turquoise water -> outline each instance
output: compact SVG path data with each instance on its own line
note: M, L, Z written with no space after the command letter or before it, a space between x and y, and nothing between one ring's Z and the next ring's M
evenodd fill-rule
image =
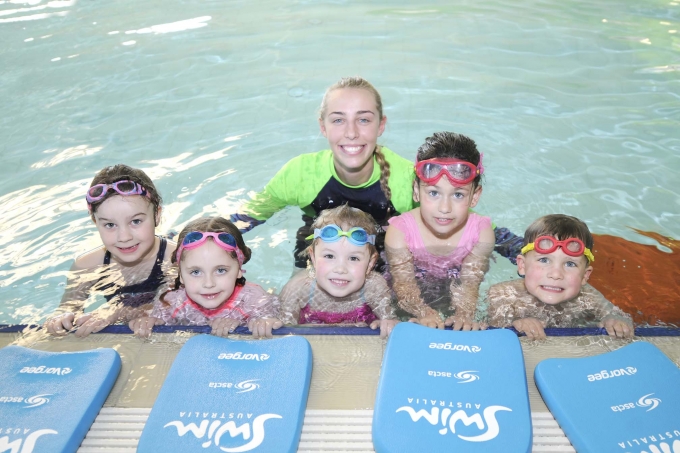
M362 75L381 91L389 124L380 142L411 160L425 137L438 130L453 130L473 137L485 155L486 183L478 210L519 234L539 215L560 211L583 218L595 233L616 235L638 242L654 243L632 232L630 227L680 238L680 133L680 3L668 0L548 1L427 2L271 1L64 1L0 1L0 207L0 323L28 323L43 320L59 303L72 257L98 245L98 236L86 212L84 193L94 173L104 166L121 162L144 169L156 183L166 202L160 232L179 229L193 217L232 213L250 191L257 191L290 157L327 148L315 118L324 89L344 75ZM288 208L245 236L255 255L247 266L249 279L278 291L291 275L294 237L300 222L298 208ZM513 266L500 259L490 271L486 285L514 276Z

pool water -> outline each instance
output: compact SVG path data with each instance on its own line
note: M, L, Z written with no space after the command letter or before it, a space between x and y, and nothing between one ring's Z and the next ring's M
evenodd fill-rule
M680 239L680 137L677 130L680 111L680 2L667 0L594 2L577 0L461 1L400 2L302 1L151 1L0 0L0 154L4 163L0 167L0 323L39 323L58 306L73 257L100 244L88 215L83 195L95 172L107 165L123 163L146 170L166 200L159 232L178 231L195 216L231 214L251 192L260 190L285 162L298 155L328 147L318 128L317 111L325 88L343 76L362 75L381 92L389 124L380 142L410 160L425 137L436 131L449 130L472 136L485 156L484 192L477 210L520 235L532 220L547 213L563 212L586 220L592 231L670 250L630 228ZM301 211L290 207L244 237L255 253L247 266L249 279L278 291L292 274L292 249ZM493 265L484 286L515 276L514 266L502 259Z

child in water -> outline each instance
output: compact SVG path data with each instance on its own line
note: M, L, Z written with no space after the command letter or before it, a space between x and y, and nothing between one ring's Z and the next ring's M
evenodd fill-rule
M166 292L156 301L150 315L130 321L129 326L137 336L149 336L154 325L208 325L212 327L212 334L225 337L240 325L247 325L254 337L272 337L272 330L281 327L282 323L276 318L278 311L278 299L255 284L246 283L242 266L251 258L251 251L245 244L240 233L233 223L220 217L198 219L188 223L178 236L179 246L171 260L178 265L179 271L174 290Z
M379 255L375 247L377 227L372 217L358 209L343 205L336 208L323 211L313 225L313 234L306 238L313 241L306 251L311 261L310 272L299 272L286 284L281 292L281 319L287 324L349 324L366 323L373 329L380 328L380 337L387 337L397 322L392 308L390 291L384 278L372 270Z
M150 178L141 170L124 165L116 165L102 169L96 174L86 194L86 198L89 214L100 235L102 246L77 257L71 269L68 284L57 314L46 321L44 327L51 335L65 335L76 326L76 336L84 337L120 320L126 321L141 314L144 306L153 302L158 290L165 282L165 268L175 247L174 243L155 235L155 227L159 224L161 216L161 197ZM102 291L109 304L90 313L82 314L76 318L76 313L80 312L91 291Z
M595 326L604 327L611 337L630 338L634 333L631 317L606 299L601 293L586 283L592 271L593 253L593 238L586 224L577 218L565 215L556 214L542 217L533 222L525 232L522 254L517 257L518 273L523 279L509 281L496 284L490 287L487 293L489 322L491 326L501 327L512 326L519 332L523 332L531 339L545 339L544 327L580 327Z
M493 250L495 239L490 219L469 211L476 206L482 193L481 178L483 171L482 158L473 140L463 135L450 132L440 132L428 137L416 154L416 179L413 186L414 201L420 203L419 207L390 220L385 242L388 261L399 306L423 325L441 329L451 324L455 330L477 330L481 326L474 321L480 284L488 268L489 257ZM443 321L439 310L445 310L453 314Z

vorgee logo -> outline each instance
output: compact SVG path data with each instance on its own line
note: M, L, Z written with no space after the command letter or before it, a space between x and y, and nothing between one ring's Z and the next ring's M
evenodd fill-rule
M459 351L471 353L476 353L481 351L481 347L477 346L461 345L449 343L429 343L429 349L434 349L454 351Z
M616 377L634 375L637 371L637 369L633 367L622 368L608 371L607 370L603 370L597 373L587 375L587 379L591 382L599 380L603 380Z
M241 352L236 352L234 353L221 353L218 357L219 360L244 360L265 361L271 357L267 354L259 354L253 353L245 354Z
M41 366L37 367L23 367L18 373L25 374L46 374L65 375L71 373L73 369L66 367L63 368L59 367L52 367Z

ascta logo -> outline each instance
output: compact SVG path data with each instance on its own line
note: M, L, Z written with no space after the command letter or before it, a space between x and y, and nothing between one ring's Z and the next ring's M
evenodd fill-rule
M658 398L649 398L655 394L651 393L643 396L635 403L632 402L611 406L611 410L615 412L622 412L627 410L634 409L637 407L644 408L648 408L647 411L648 412L656 408L663 401Z
M266 361L271 357L267 354L258 354L254 353L250 354L245 354L241 352L237 352L233 353L221 353L218 357L219 360L245 360Z
M36 395L28 398L20 397L10 397L4 396L0 397L0 403L23 403L28 404L22 407L26 408L31 408L41 406L51 401L45 396L51 396L51 394L43 394L41 395ZM0 450L1 453L4 450Z
M634 375L637 371L637 369L633 367L627 367L609 371L605 370L598 373L588 375L587 377L588 381L592 382L598 380L602 380L622 376L627 376Z
M57 431L50 429L41 429L31 432L27 437L21 437L10 442L8 435L0 437L0 452L4 452L8 451L11 453L32 453L39 438L45 435L52 434L58 434ZM20 434L25 435L31 431L30 429L23 429L17 428L13 430L9 429L4 431L8 434L11 434L7 431L12 431L12 434ZM42 442L43 450L45 446L43 441Z
M396 410L397 413L402 412L407 412L413 422L417 422L422 418L433 426L444 426L438 430L440 435L446 435L449 430L459 438L465 441L474 442L482 442L489 441L497 437L500 432L500 427L495 414L500 411L512 411L511 409L503 406L494 405L487 407L481 413L475 413L469 416L463 408L454 412L448 408L431 407L429 412L424 409L416 410L410 406L402 406ZM475 424L481 434L474 436L465 436L456 433L456 427L459 420L465 426L469 426Z
M265 430L264 425L267 420L274 419L283 419L281 415L269 413L256 416L252 421L252 430L250 421L238 426L235 421L231 420L227 422L217 419L210 420L206 419L202 420L197 427L195 423L190 423L186 425L180 420L172 421L163 426L164 428L171 427L176 427L179 438L190 432L197 439L203 440L207 432L207 437L201 445L204 449L213 444L225 452L245 452L250 451L260 446L265 438ZM233 439L238 436L242 436L243 441L249 441L239 446L227 447L220 445L222 438L227 432L229 435L226 439ZM252 417L252 414L248 414L247 418Z
M72 369L67 367L63 368L57 367L52 367L41 366L37 367L23 367L18 373L25 374L23 373L32 374L48 374L65 375L71 373Z
M436 349L456 351L462 351L472 353L476 353L481 351L481 347L477 346L460 345L449 343L430 343L429 346L430 349Z
M229 382L213 382L209 383L209 387L217 389L220 388L233 388L241 390L235 393L243 393L255 390L260 388L260 384L255 383L260 379L255 379L253 380L248 380L240 382L236 384Z

